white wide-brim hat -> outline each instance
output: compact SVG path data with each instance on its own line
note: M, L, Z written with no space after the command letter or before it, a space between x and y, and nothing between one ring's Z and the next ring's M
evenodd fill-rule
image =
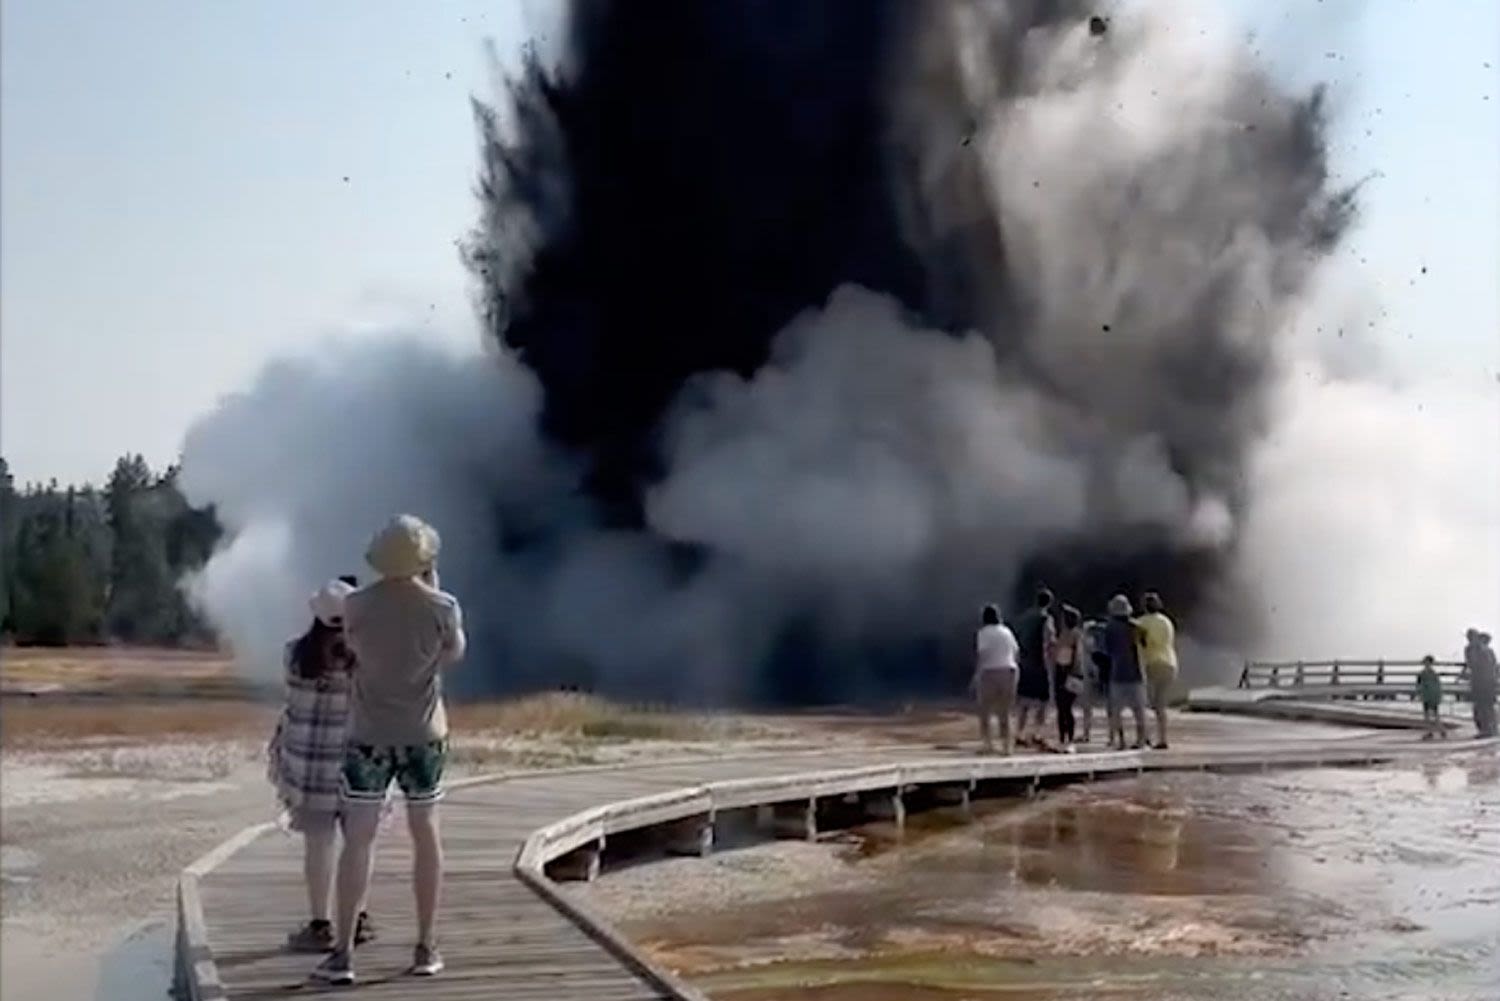
M336 625L343 619L345 600L355 589L343 580L336 579L324 585L309 598L309 606L314 616L323 624L329 626Z
M439 534L433 527L413 515L403 514L395 517L372 538L366 553L366 560L377 573L386 578L415 577L433 566L437 558L441 543Z
M1108 604L1108 614L1115 616L1128 616L1132 614L1132 606L1128 596L1117 594L1111 598Z

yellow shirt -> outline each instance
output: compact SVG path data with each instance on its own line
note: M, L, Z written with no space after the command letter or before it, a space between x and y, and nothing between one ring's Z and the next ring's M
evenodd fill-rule
M1146 664L1170 665L1174 669L1178 666L1177 655L1175 649L1175 628L1171 620L1164 614L1159 612L1145 614L1135 621L1142 638L1141 644L1143 659Z

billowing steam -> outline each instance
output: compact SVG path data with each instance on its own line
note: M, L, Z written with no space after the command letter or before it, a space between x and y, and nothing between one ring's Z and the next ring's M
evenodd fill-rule
M1497 485L1476 474L1487 397L1451 418L1391 408L1405 391L1344 379L1302 338L1325 259L1351 218L1352 194L1329 187L1320 99L1286 96L1196 4L1128 6L1101 23L1083 2L763 4L746 0L580 3L554 63L535 56L504 108L480 107L483 217L467 248L492 351L461 360L404 341L329 349L316 363L277 367L194 429L184 452L184 484L238 532L194 586L243 656L260 664L302 620L302 595L326 576L356 568L365 535L395 509L423 512L445 532L444 583L463 596L476 636L472 684L495 688L568 681L703 700L844 698L936 687L962 672L972 610L983 600L1009 600L1042 579L1089 608L1117 589L1158 588L1203 644L1345 655L1438 643L1499 608ZM1469 571L1420 619L1393 583L1452 560ZM1362 446L1367 434L1405 443L1423 421L1444 443L1408 457L1415 482ZM1464 563L1466 539L1489 550Z

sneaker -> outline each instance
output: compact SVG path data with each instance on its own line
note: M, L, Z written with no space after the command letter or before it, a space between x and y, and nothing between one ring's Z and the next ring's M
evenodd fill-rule
M1077 747L1072 743L1068 743L1061 748L1063 754L1077 754Z
M346 986L354 984L355 976L350 953L336 951L328 955L311 973L311 978L331 985Z
M1159 741L1153 745L1152 744L1154 750L1169 750L1169 745L1163 741Z
M428 977L438 975L444 968L444 962L440 953L435 947L419 944L414 948L414 959L409 972L415 976Z
M313 920L287 936L287 949L295 953L328 953L334 948L335 940L332 923L326 920Z
M361 911L358 916L354 937L354 942L356 946L365 944L376 940L378 936L377 931L367 911Z

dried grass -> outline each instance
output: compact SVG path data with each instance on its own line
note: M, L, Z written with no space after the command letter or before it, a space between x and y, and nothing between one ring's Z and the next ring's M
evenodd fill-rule
M463 731L493 731L523 736L548 736L590 740L663 740L681 742L704 741L761 734L765 731L741 719L725 716L689 713L660 706L620 704L588 694L555 692L485 703L461 704L452 709L455 730Z

